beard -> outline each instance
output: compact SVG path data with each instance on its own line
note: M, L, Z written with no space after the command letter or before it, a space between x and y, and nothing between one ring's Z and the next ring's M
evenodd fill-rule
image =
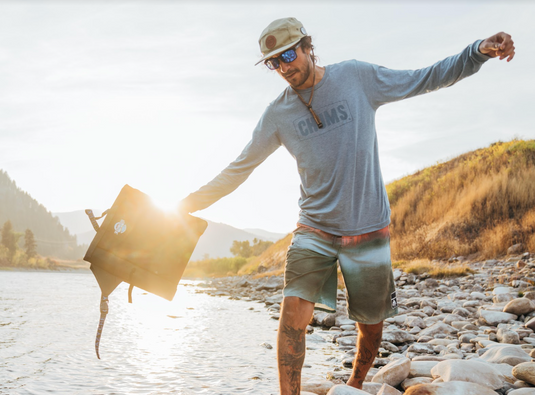
M297 68L288 70L288 72L283 77L292 87L297 89L305 83L311 75L312 69L310 62L306 62L306 69L301 69Z

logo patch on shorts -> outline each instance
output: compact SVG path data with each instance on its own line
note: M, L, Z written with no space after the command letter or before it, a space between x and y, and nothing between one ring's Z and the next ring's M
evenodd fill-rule
M398 308L397 307L398 305L397 298L395 290L391 295L391 303L392 309Z

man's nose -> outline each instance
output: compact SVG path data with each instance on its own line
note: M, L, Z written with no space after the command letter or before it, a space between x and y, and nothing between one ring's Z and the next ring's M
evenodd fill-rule
M281 73L285 73L289 70L290 66L290 63L288 63L280 62L280 65Z

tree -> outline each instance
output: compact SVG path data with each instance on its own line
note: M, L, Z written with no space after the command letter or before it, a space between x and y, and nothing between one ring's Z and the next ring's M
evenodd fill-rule
M8 250L9 255L9 259L11 262L16 250L16 245L17 239L15 234L13 230L11 222L9 220L4 223L2 228L1 237L1 242Z
M29 229L26 229L24 237L25 237L25 241L24 246L27 257L30 258L34 257L36 254L36 244L33 232Z
M274 244L273 242L254 239L254 244L252 247L252 255L255 256L261 255L267 248Z
M230 251L234 256L248 258L252 256L257 256L264 252L267 248L273 244L273 242L259 240L255 238L253 241L254 244L251 246L249 241L233 241L232 248L231 246Z
M249 241L243 241L241 242L236 240L234 241L233 242L231 249L230 247L230 252L234 255L236 256L240 256L246 258L250 257L252 254L252 250Z

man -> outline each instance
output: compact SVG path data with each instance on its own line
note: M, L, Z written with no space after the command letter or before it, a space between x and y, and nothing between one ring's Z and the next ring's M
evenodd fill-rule
M477 41L462 52L425 69L410 71L396 71L354 60L323 67L316 66L311 39L300 22L293 17L275 20L263 31L259 41L264 63L288 82L289 86L268 106L254 131L252 139L239 157L210 182L182 201L182 207L189 212L204 209L231 192L244 182L254 169L283 144L296 160L301 180L300 219L288 252L285 273L284 297L279 325L277 353L281 395L300 394L301 367L305 356L305 330L315 307L335 312L337 287L336 265L340 265L347 291L349 317L357 322L358 330L357 352L352 374L347 384L360 389L377 353L382 337L383 319L397 314L397 303L391 266L388 228L390 213L389 204L380 169L375 124L375 112L381 105L446 87L478 71L482 64L491 57L512 60L515 54L513 42L508 34L499 33L483 41Z

